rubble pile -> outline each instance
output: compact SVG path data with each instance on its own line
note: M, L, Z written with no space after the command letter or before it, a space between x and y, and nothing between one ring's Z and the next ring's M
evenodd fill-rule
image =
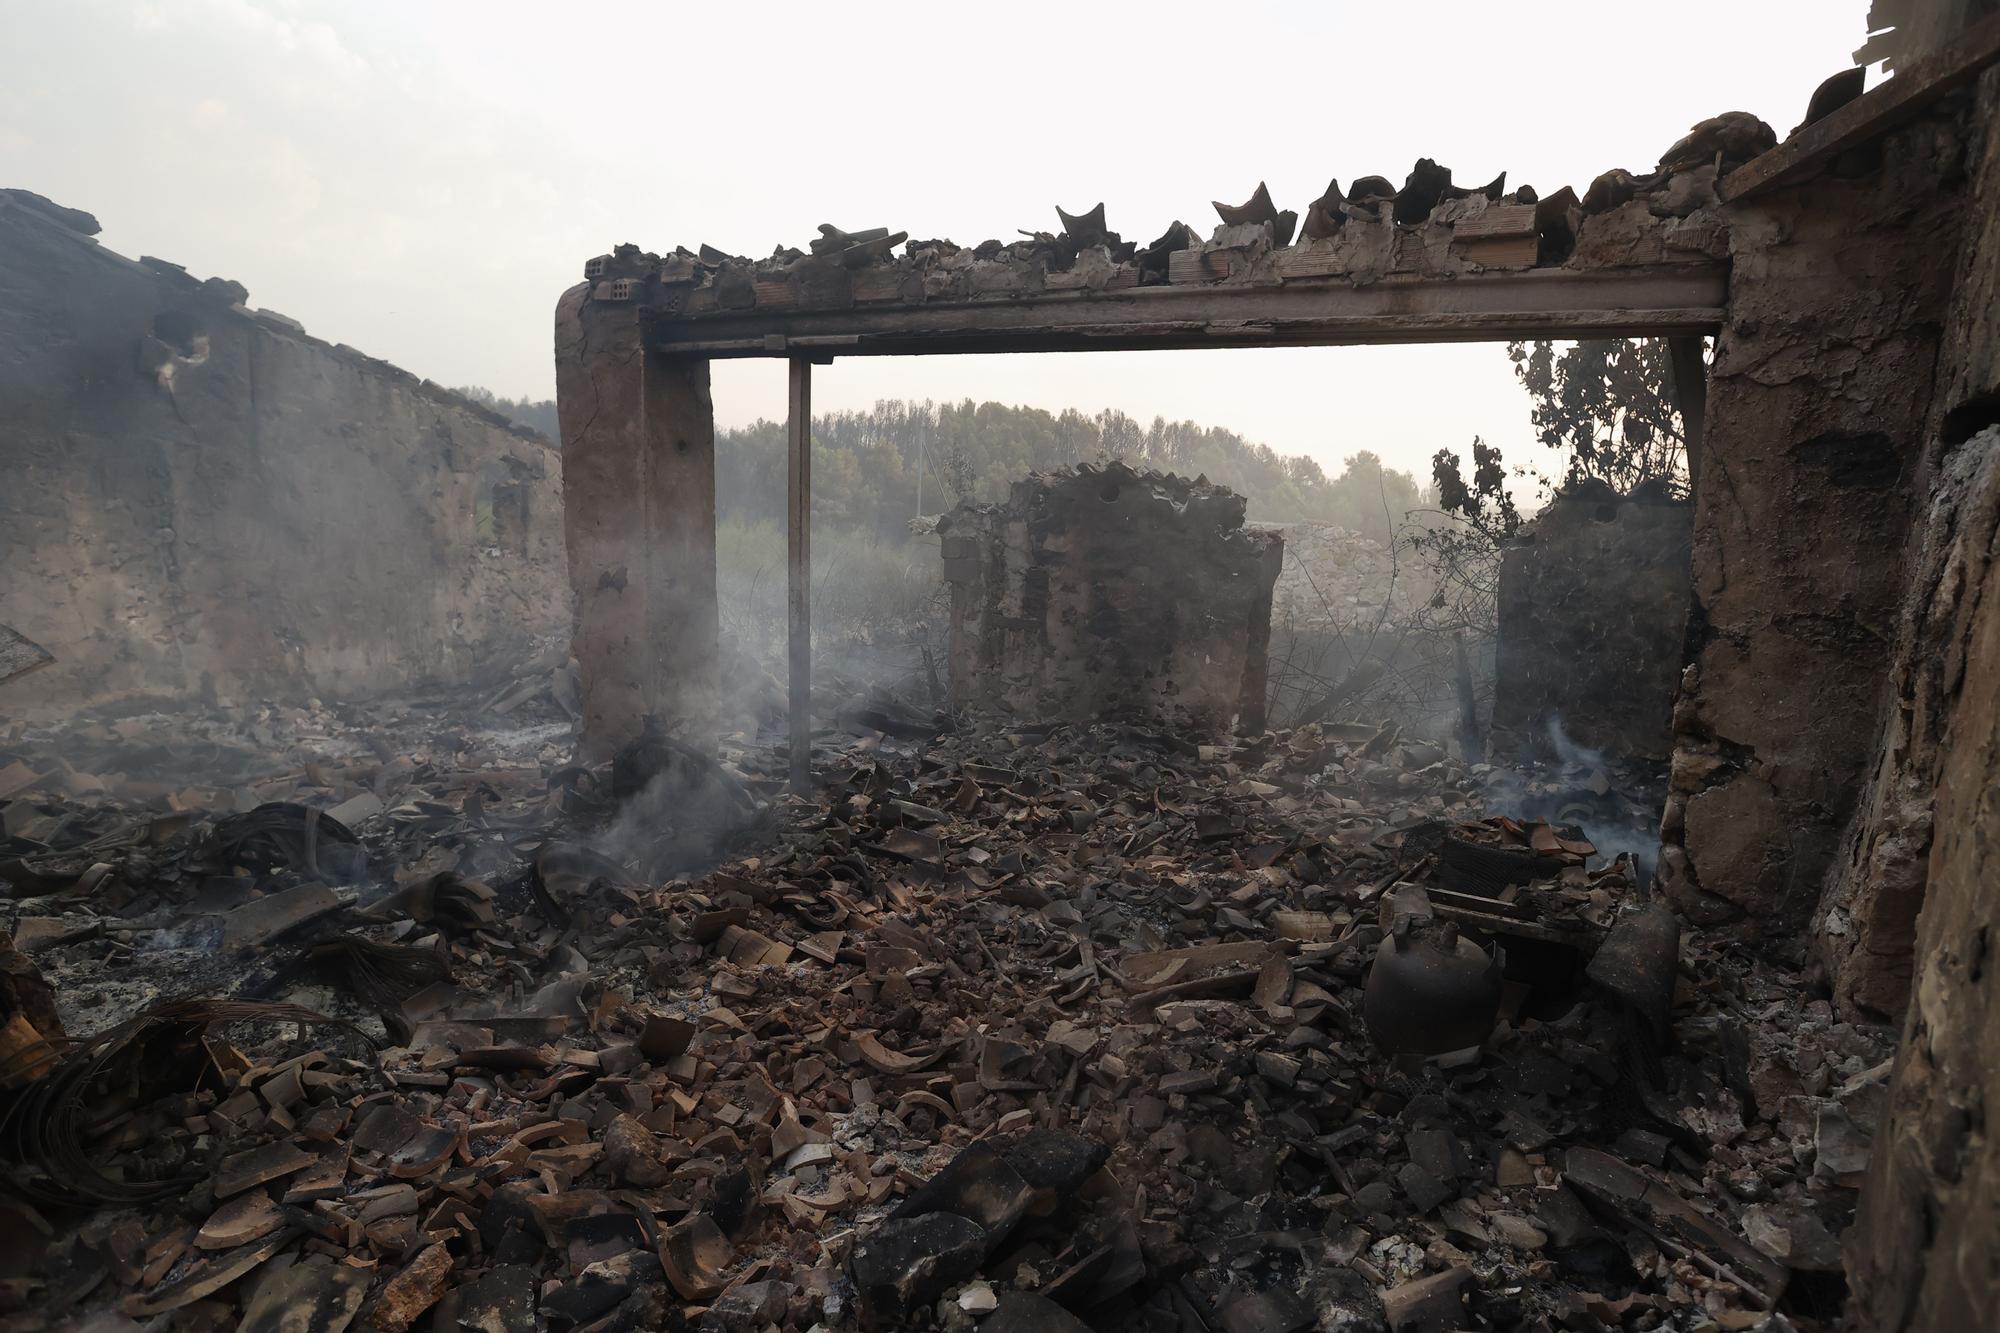
M654 731L597 771L566 766L560 745L470 732L343 763L304 762L198 811L86 790L32 745L0 743L12 939L0 1000L43 1019L52 993L67 1035L37 1027L5 1067L0 1216L16 1243L0 1297L18 1327L455 1330L609 1329L1366 1330L1677 1328L1809 1327L1838 1307L1837 1253L1880 1095L1890 1035L1840 1024L1792 978L1687 945L1649 977L1672 1005L1651 1015L1612 941L1651 911L1631 859L1598 856L1587 829L1484 809L1486 778L1392 727L1333 723L1208 746L1127 726L967 721L934 736L867 731L818 746L819 799L784 797L781 748L738 743L717 763ZM1435 1056L1382 1054L1362 1002L1377 955L1444 928L1494 968L1497 1013L1483 1042ZM1513 857L1505 884L1445 880L1457 843Z
M1420 600L1410 586L1422 577L1419 570L1398 571L1395 550L1371 538L1333 523L1303 522L1282 525L1286 556L1274 589L1273 622L1298 629L1342 630L1378 624L1399 625L1407 621Z
M593 300L642 303L674 320L743 312L830 309L875 303L953 303L1062 292L1105 293L1145 286L1266 283L1332 278L1359 284L1401 274L1437 277L1544 268L1590 269L1694 262L1725 258L1728 239L1715 186L1719 176L1776 144L1775 132L1754 116L1736 111L1704 121L1668 150L1655 170L1641 176L1619 168L1600 174L1580 197L1571 186L1543 194L1526 185L1507 190L1505 174L1477 188L1455 183L1450 168L1419 158L1400 188L1379 174L1329 186L1303 210L1279 210L1262 182L1245 205L1214 204L1221 222L1206 241L1180 220L1148 244L1127 240L1107 228L1103 203L1079 216L1056 209L1063 229L966 246L879 227L851 232L825 223L805 250L783 246L761 261L703 246L659 256L627 244L585 263Z

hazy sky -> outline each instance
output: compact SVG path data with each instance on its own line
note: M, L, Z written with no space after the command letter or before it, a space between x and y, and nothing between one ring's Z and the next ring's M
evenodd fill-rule
M1302 208L1333 177L1404 176L1417 156L1433 156L1470 184L1499 173L1548 191L1618 165L1642 172L1698 118L1745 108L1788 133L1815 87L1863 41L1866 0L1435 0L1259 4L725 5L273 0L0 0L0 180L97 214L106 245L245 283L252 301L430 378L518 395L552 395L551 309L587 259L627 240L654 252L702 242L754 256L807 241L821 221L972 242L1055 226L1055 204L1080 212L1103 199L1111 227L1144 242L1179 217L1206 233L1216 222L1209 200L1242 201L1263 178L1282 207ZM1481 433L1527 455L1526 406L1499 344L837 361L814 377L817 408L863 406L879 397L976 398L1198 419L1337 466L1362 446L1424 474L1430 453ZM718 363L714 396L723 425L784 414L781 362Z

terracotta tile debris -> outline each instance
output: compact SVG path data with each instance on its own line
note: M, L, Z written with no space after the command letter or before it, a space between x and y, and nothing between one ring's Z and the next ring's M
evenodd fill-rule
M1338 276L1359 284L1391 275L1439 276L1556 268L1587 272L1626 265L1695 263L1727 252L1715 181L1723 164L1742 164L1755 133L1728 134L1701 162L1689 158L1687 144L1711 142L1696 134L1676 145L1655 171L1642 176L1615 169L1595 179L1582 199L1568 186L1544 194L1525 184L1509 190L1506 175L1468 187L1432 159L1418 158L1400 189L1383 176L1360 176L1344 190L1336 179L1305 209L1279 208L1262 181L1242 205L1213 204L1220 224L1206 238L1179 220L1151 243L1129 241L1107 227L1103 203L1080 215L1055 208L1061 232L1024 232L1020 240L966 246L877 227L851 233L825 223L805 250L786 245L762 260L730 255L705 245L657 256L628 244L584 263L593 302L652 305L694 331L739 316L775 317L801 311L882 308L1031 298L1055 292L1103 293L1144 286L1273 286ZM1774 143L1771 130L1746 114L1743 121Z
M1881 1100L1889 1034L1838 1023L1790 979L1680 939L1644 935L1644 868L1598 851L1591 826L1524 817L1523 784L1382 727L1332 723L1214 744L1119 724L1037 724L968 717L932 736L853 735L821 744L816 798L785 796L783 756L769 745L728 748L711 776L750 803L701 868L679 861L689 830L624 822L605 770L577 770L554 743L531 759L438 747L346 767L312 759L165 816L116 778L85 797L45 784L22 789L42 837L10 844L16 915L36 950L9 963L0 998L84 1040L9 1066L27 1077L8 1124L9 1228L38 1235L34 1271L0 1288L27 1327L60 1307L273 1329L1046 1329L1567 1328L1652 1321L1694 1309L1724 1328L1812 1299L1835 1257ZM1387 1010L1433 1051L1383 1037L1374 997L1399 949L1446 948L1478 984L1474 1005L1405 981Z

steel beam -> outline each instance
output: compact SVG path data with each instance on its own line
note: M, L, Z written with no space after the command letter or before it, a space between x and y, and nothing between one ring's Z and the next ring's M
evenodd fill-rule
M1443 277L1393 275L1359 286L1343 280L1301 279L1283 283L1168 285L1097 292L1063 291L955 302L862 304L821 310L742 310L687 317L650 309L641 316L650 348L662 354L710 357L900 355L1322 345L1626 337L1698 337L1718 330L1728 283L1725 265L1705 261L1599 271L1558 269Z
M808 795L811 785L810 517L811 505L811 361L800 356L789 361L789 402L787 426L788 618L790 777L793 792Z

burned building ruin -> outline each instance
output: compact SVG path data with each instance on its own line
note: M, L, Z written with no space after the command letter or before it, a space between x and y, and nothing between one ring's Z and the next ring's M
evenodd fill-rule
M1683 618L1676 579L1620 594L1662 607L1629 655L1645 682L1602 738L1671 759L1662 890L1687 922L1799 957L1814 922L1840 1014L1862 1019L1902 1013L1910 984L1939 1002L1914 1009L1857 1235L1856 1301L1885 1327L1953 1327L1942 1311L1992 1311L1995 1293L1944 1273L1991 1272L1975 1209L2000 1155L1966 1143L1945 1167L1916 1131L1977 1088L1981 965L1953 941L1994 909L1976 891L1990 757L1970 582L1982 577L1979 463L1997 372L1989 363L1994 169L1993 75L1970 93L2000 39L1993 22L1914 26L1894 80L1865 95L1857 78L1834 79L1785 142L1745 116L1720 116L1670 148L1652 177L1610 172L1579 194L1461 188L1424 162L1401 190L1372 178L1285 213L1261 190L1207 241L1178 225L1147 246L1122 242L1097 213L1064 217L1064 232L972 248L826 227L812 246L756 262L707 251L653 256L628 247L596 261L558 316L602 328L586 367L623 363L628 395L658 395L663 420L695 422L673 447L701 439L707 357L786 356L802 397L816 360L873 353L1632 334L1680 340L1675 359L1694 492L1689 509L1648 512L1665 568L1691 559L1694 590ZM809 483L808 447L794 411L795 484ZM1931 1269L1905 1236L1956 1257ZM1925 1230L1909 1214L1925 1198L1942 1204ZM1920 920L1956 928L1918 947ZM603 417L565 447L595 449ZM699 674L676 673L669 690L699 688ZM1962 823L1939 837L1940 802Z
M882 1329L1452 1333L1460 1329L1980 1329L2000 1324L1994 874L2000 807L2000 20L1987 5L1883 1L1866 59L1892 58L1891 78L1838 73L1784 135L1741 111L1700 122L1645 174L1612 169L1580 189L1461 183L1431 159L1281 208L1268 190L1143 243L1111 231L1103 205L1015 241L970 245L834 226L766 258L625 246L591 259L555 308L560 455L450 395L246 307L243 289L104 253L87 218L21 193L0 196L1 384L25 426L0 467L0 544L17 587L0 645L27 664L5 702L374 688L399 675L463 681L565 616L582 720L561 741L402 711L334 758L303 745L268 763L208 739L168 760L230 765L213 790L126 801L82 762L114 727L7 736L0 757L0 876L14 907L0 956L0 1214L22 1257L0 1280L0 1310L38 1326L376 1330ZM850 709L815 688L812 649L813 379L850 356L1613 337L1666 340L1689 454L1686 501L1572 493L1547 506L1504 570L1493 758L1521 758L1559 717L1579 745L1667 767L1655 874L1569 815L1527 810L1534 780L1386 720L1325 714L1269 727L1266 648L1282 546L1227 489L1108 462L1018 481L1005 503L960 505L937 528L951 604L950 709ZM776 723L725 721L716 567L714 359L786 362L789 698ZM255 472L271 513L230 490ZM142 429L94 429L114 404Z

